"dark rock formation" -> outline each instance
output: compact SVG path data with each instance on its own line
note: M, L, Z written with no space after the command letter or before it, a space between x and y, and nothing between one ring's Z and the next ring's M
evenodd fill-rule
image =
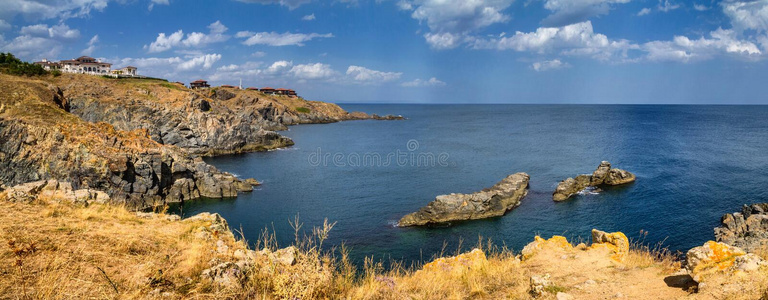
M624 170L611 168L611 164L606 161L602 161L598 168L594 171L592 175L579 175L574 178L568 178L560 182L553 194L553 201L563 201L582 190L588 187L598 187L602 185L619 185L629 183L635 181L636 178L634 174Z
M526 196L528 189L529 175L525 173L516 173L507 177L489 189L471 194L454 194L438 196L425 207L416 212L404 216L398 223L400 227L424 225L442 223L458 220L468 220L502 216L508 211L520 205L522 198Z
M730 245L742 248L749 252L766 247L768 247L768 203L758 203L760 204L744 205L741 212L725 214L721 219L721 226L714 229L716 240Z

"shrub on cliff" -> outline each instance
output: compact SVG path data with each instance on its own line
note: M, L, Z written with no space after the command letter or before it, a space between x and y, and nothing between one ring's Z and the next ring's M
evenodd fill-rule
M0 72L9 74L13 75L34 76L39 76L47 74L48 72L40 66L26 62L24 62L17 58L11 53L0 53Z

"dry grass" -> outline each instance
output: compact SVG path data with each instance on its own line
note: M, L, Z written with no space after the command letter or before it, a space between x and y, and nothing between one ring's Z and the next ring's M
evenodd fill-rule
M645 297L671 299L686 297L697 299L758 299L768 291L768 270L763 269L757 276L713 278L709 283L715 288L691 295L677 287L666 286L664 279L680 266L674 255L662 247L651 247L633 241L630 253L622 263L613 262L608 254L597 250L547 249L522 262L509 249L496 247L488 241L479 241L475 247L482 249L483 255L461 254L467 261L451 257L439 258L444 264L406 267L396 261L386 270L381 262L368 259L360 270L350 263L346 247L325 249L324 242L335 224L327 222L308 231L309 235L299 236L304 226L298 219L291 222L295 230L296 265L283 265L260 255L246 270L247 278L238 288L223 288L200 276L203 270L221 262L238 260L232 253L237 250L246 250L248 243L227 232L216 234L213 240L202 240L195 237L200 227L211 225L201 221L168 221L163 216L145 219L122 207L97 205L82 207L41 199L31 204L10 203L0 200L0 298L7 299L279 299L530 299L529 278L533 275L551 274L553 285L546 288L544 298L553 298L557 292L566 292L579 299L610 298L620 292L628 298ZM259 249L277 250L273 232L264 231L256 243ZM224 241L229 251L216 251L218 239ZM584 281L596 281L592 286L585 286Z

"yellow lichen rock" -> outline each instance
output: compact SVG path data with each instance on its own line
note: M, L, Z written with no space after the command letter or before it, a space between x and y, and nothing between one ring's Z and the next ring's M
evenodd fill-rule
M426 272L441 271L451 271L459 269L478 268L488 262L485 254L482 250L475 248L472 251L455 256L438 258L431 262L424 265L419 272L426 271Z
M592 237L593 243L590 247L590 249L607 248L613 253L611 257L615 260L619 262L623 261L629 253L629 241L625 234L618 232L609 233L595 229L592 229Z
M573 246L569 243L565 237L561 236L554 236L547 240L544 239L539 236L535 236L534 241L525 246L521 252L523 260L528 259L540 250L547 248L553 249L572 250Z
M708 241L702 246L696 247L689 250L686 255L686 267L695 281L700 282L710 275L719 272L730 272L734 273L749 272L756 270L765 263L761 258L753 254L748 254L742 249L722 243L712 241Z

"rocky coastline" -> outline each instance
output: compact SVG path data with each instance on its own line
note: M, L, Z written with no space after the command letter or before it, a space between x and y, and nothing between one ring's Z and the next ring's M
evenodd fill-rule
M453 194L436 196L435 200L418 211L407 215L400 219L398 223L398 227L419 226L446 223L453 221L480 219L501 216L510 210L520 205L523 198L527 195L530 176L525 173L517 173L508 176L492 187L472 194Z
M553 201L565 201L575 194L589 187L599 187L604 185L613 186L634 182L637 177L633 174L624 170L612 168L610 163L606 161L602 161L595 171L591 174L585 174L579 175L574 178L568 178L560 182L557 186L553 194Z
M190 90L180 85L154 80L118 80L84 75L69 74L56 77L31 78L0 75L0 155L0 188L44 180L69 181L74 189L97 189L109 194L111 202L138 209L201 198L235 198L238 193L251 191L257 181L250 179L243 180L203 162L201 156L257 151L289 146L294 142L272 130L284 130L288 124L323 123L364 119L403 119L395 116L372 116L362 113L349 113L334 104L291 98L278 98L251 91L232 89Z
M758 204L744 205L741 212L737 212L725 214L721 219L721 226L714 229L716 241L739 247L747 251L768 250L768 203L756 203Z

